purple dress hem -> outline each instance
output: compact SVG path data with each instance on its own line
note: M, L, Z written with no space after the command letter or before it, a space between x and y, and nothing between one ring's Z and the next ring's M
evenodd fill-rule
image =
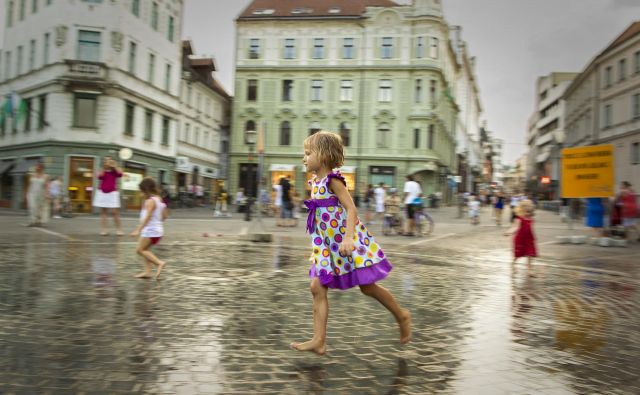
M331 288L343 290L357 286L371 284L386 278L392 269L392 266L385 257L384 259L373 265L360 268L348 273L336 276L328 272L321 272L319 276L315 269L315 264L312 264L309 273L309 277L312 278L318 277L322 285Z

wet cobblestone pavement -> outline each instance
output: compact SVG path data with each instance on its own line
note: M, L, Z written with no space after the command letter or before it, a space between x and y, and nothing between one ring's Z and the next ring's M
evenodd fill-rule
M640 394L640 300L637 280L608 269L608 263L598 259L582 262L583 268L546 265L532 279L523 266L511 273L508 251L452 254L450 250L431 247L427 256L417 248L386 250L396 268L384 283L413 314L413 341L404 347L399 344L397 327L390 314L357 290L330 292L328 355L322 358L288 349L292 340L306 340L312 334L311 305L307 274L308 249L274 245L265 246L228 242L186 242L161 244L157 254L169 261L162 282L133 279L141 266L131 243L43 243L0 245L0 393L143 393L212 394L216 393L331 394L418 394L441 393L486 394Z

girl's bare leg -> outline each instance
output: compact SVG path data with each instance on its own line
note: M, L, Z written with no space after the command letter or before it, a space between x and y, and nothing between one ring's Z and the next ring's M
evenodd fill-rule
M153 266L151 262L147 259L143 257L144 261L144 271L134 276L137 278L151 278L152 274L151 271Z
M121 236L123 233L121 229L121 224L119 210L118 208L113 208L111 209L114 220L116 227L116 234Z
M535 275L533 269L532 263L533 259L532 257L527 257L527 266L530 278L531 277L535 277Z
M400 327L400 343L405 344L411 340L411 315L409 311L401 308L391 293L385 288L375 283L371 284L360 286L361 291L366 295L374 298L378 301L393 314Z
M108 234L107 229L107 208L101 208L101 235L106 235Z
M314 333L312 339L303 343L299 343L295 342L291 343L291 347L299 351L311 351L319 355L324 355L326 351L326 335L328 316L328 301L327 296L328 288L320 284L319 278L313 278L310 287L313 297L313 323Z
M155 278L158 279L162 270L165 265L165 262L158 259L152 252L148 250L151 245L151 239L144 237L140 237L138 245L136 252L148 261L157 266L157 270Z

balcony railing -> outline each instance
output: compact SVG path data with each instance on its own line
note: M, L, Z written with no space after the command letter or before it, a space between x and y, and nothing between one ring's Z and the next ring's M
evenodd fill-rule
M72 60L68 59L64 61L68 66L68 70L67 75L72 78L93 79L106 79L107 69L105 64L100 62L83 61L79 60Z

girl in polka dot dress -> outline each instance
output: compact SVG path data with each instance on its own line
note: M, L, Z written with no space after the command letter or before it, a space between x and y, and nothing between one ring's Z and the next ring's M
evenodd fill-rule
M322 131L309 136L304 142L304 163L307 169L315 174L311 182L311 199L304 202L309 212L307 222L307 231L311 234L312 244L311 266L309 275L311 279L310 287L313 297L313 307L314 333L311 340L301 343L293 342L291 347L300 351L311 351L322 356L326 350L326 331L328 316L328 303L327 294L329 287L343 290L358 286L363 293L376 299L393 314L400 327L400 343L405 344L411 340L411 315L408 310L402 309L389 291L376 283L386 277L392 268L384 253L371 234L358 219L356 209L343 177L332 169L342 166L344 160L343 145L340 136L334 133Z

